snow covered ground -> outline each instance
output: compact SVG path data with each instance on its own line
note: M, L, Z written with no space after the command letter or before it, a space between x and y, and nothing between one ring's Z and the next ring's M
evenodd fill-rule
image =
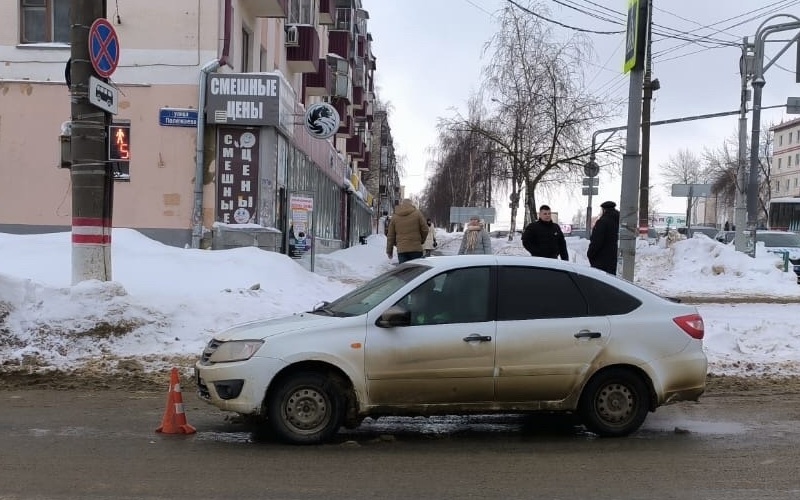
M101 359L138 361L147 369L161 369L177 357L197 356L214 332L237 322L307 310L322 300L331 300L392 266L385 254L385 236L371 235L367 244L316 257L316 273L308 272L288 256L249 248L215 251L184 249L166 246L129 229L114 229L112 250L113 282L90 281L71 287L71 233L20 236L0 233L0 369L21 370L74 369ZM704 298L715 302L698 306L706 325L705 345L712 373L735 375L800 375L800 290L793 273L779 271L777 257L752 259L710 239L700 236L668 246L649 246L643 241L637 250L636 283L664 295ZM437 231L438 251L448 255L457 252L462 234ZM585 265L588 240L568 238L570 260ZM494 253L527 255L518 240L493 239ZM765 303L725 304L729 299L754 298ZM769 302L789 299L796 302L787 304Z

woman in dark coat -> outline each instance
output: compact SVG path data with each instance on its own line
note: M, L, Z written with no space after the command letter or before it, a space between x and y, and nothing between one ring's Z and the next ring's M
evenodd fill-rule
M600 205L603 211L601 216L596 222L592 230L587 256L592 267L600 269L614 275L616 274L618 258L618 243L620 212L615 208L616 204L612 201L607 201Z

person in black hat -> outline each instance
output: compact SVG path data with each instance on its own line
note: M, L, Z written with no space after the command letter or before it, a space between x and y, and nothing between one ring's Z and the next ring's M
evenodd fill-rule
M602 214L595 224L591 232L590 243L587 253L588 258L591 266L605 271L613 275L616 275L618 257L618 244L620 213L616 208L616 203L612 201L607 201L601 204Z

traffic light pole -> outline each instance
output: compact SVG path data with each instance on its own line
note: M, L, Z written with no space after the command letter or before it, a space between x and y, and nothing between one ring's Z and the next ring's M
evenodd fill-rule
M72 284L93 279L106 281L111 279L110 241L111 192L109 184L112 182L107 160L107 126L109 115L89 102L89 78L94 74L89 51L89 30L96 19L106 17L106 0L71 0L70 20L71 30L71 110L72 132L71 138L72 156L71 175L72 197Z
M789 47L800 39L800 34L796 35L765 64L765 46L766 38L771 34L792 30L800 29L800 20L797 16L786 14L778 14L767 19L759 27L754 38L754 60L753 77L751 83L753 88L752 121L749 174L747 194L747 230L753 243L748 249L751 256L755 256L755 235L758 224L759 200L760 134L762 105L761 107L762 92L765 85L764 73L774 64ZM767 26L768 22L779 17L787 17L795 20L788 23Z

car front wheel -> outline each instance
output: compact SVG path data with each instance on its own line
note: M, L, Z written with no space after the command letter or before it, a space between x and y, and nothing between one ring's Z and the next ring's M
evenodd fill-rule
M649 406L648 389L641 377L628 370L610 369L595 376L587 385L581 397L580 414L584 424L588 430L601 436L612 437L625 436L637 430L643 423L647 415Z
M317 444L325 441L334 435L340 427L344 411L344 400L333 379L322 373L297 373L285 378L271 395L268 402L268 417L271 426L279 438L287 442L298 444Z

